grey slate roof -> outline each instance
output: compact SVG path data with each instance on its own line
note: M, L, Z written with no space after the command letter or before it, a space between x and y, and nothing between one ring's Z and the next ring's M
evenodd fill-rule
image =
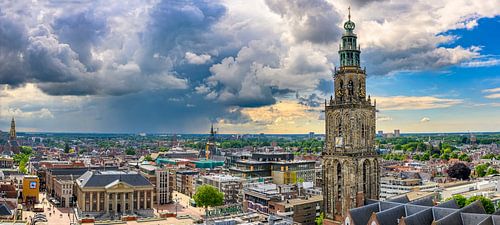
M398 206L403 204L391 202L387 202L381 201L383 202L379 202L380 207L380 211L388 210L388 209Z
M451 200L441 203L435 206L436 207L444 208L448 208L459 209L459 207L454 199L451 199Z
M466 206L459 210L462 212L465 213L471 213L486 214L486 212L482 204L479 200L476 200L476 201Z
M433 220L433 217L432 210L430 207L426 209L417 213L404 218L405 224L408 225L414 225L431 224Z
M435 225L463 225L461 217L461 214L459 210L456 210L456 211L436 221L435 220Z
M494 225L492 217L489 217L479 223L477 224L480 225Z
M492 218L491 217L489 214L485 214L467 213L461 213L462 219L462 223L465 225L476 225L480 223L488 218Z
M353 223L356 224L367 224L373 212L374 213L379 212L379 205L378 203L374 203L374 204L367 205L357 208L350 210L350 214L353 220Z
M431 197L428 197L424 198L418 199L414 201L407 203L410 204L424 206L432 206L434 205L433 198Z
M390 199L387 200L387 202L403 203L408 203L409 201L408 197L406 196L408 195L404 195Z
M400 218L404 216L405 216L405 209L404 205L399 205L401 206L394 207L390 209L376 213L377 220L379 221L380 225L397 225Z
M434 220L439 220L444 217L452 213L457 211L457 209L441 208L437 207L433 207L432 209L433 215Z
M400 224L411 225L494 225L500 225L500 215L487 214L482 204L479 200L472 203L460 209L454 200L447 201L433 207L432 198L422 198L411 202L403 203L405 198L396 198L398 202L384 201L349 210L349 215L355 225L367 225L370 217L374 212L376 219L380 225L396 225Z
M4 203L0 204L0 216L11 216L12 214L11 210L4 204L2 204Z
M77 180L78 185L85 187L104 187L118 180L128 184L132 186L152 186L151 182L147 179L141 175L136 172L111 171L110 171L88 171L81 176Z
M415 214L424 210L429 209L429 207L417 205L406 204L405 207L406 211L406 215L409 216Z

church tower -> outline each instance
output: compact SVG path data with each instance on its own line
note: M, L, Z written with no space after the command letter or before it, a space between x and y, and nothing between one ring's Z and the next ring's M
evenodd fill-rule
M16 140L17 137L16 136L15 122L14 117L12 117L10 130L9 135L9 140Z
M330 102L325 102L326 136L325 148L322 153L323 177L323 192L326 223L336 221L342 221L349 209L364 205L365 199L378 199L379 193L379 159L374 147L376 110L375 104L371 103L370 96L366 97L366 70L360 67L360 48L357 42L357 35L353 32L356 24L350 20L350 8L348 20L344 25L345 32L342 37L338 52L340 57L340 67L335 69L334 76L334 97L330 96Z

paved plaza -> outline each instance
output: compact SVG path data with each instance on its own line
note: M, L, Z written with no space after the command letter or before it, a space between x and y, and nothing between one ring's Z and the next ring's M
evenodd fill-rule
M143 221L139 222L135 221L129 221L125 224L135 225L134 224L146 225L175 224L184 225L193 224L195 220L193 219L200 219L204 213L204 209L202 208L193 207L189 205L190 197L181 193L173 192L173 198L179 202L165 205L155 206L155 213L159 218L159 213L166 212L177 212L177 218L165 218L161 220ZM47 224L54 225L68 225L75 221L72 208L62 208L54 207L47 199L45 193L40 193L39 198L44 209L42 214L46 215L48 222ZM23 211L23 219L28 221L35 216L35 212L29 211ZM125 222L116 221L120 224L124 224ZM90 225L94 223L84 223Z

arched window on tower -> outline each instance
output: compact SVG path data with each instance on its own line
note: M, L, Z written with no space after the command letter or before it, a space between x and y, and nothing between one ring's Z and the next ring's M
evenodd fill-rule
M361 136L364 140L365 136L365 127L364 123L362 123L361 128L362 128L361 131Z
M340 120L339 119L338 126L338 137L342 137L342 124Z
M363 169L362 167L363 173L363 192L365 196L365 198L370 195L369 190L369 171L368 160L365 160L363 163Z

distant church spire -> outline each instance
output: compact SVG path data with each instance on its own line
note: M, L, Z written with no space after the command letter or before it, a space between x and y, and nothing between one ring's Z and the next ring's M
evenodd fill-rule
M17 136L16 135L15 120L14 117L12 117L10 130L9 135L9 140L16 140Z

